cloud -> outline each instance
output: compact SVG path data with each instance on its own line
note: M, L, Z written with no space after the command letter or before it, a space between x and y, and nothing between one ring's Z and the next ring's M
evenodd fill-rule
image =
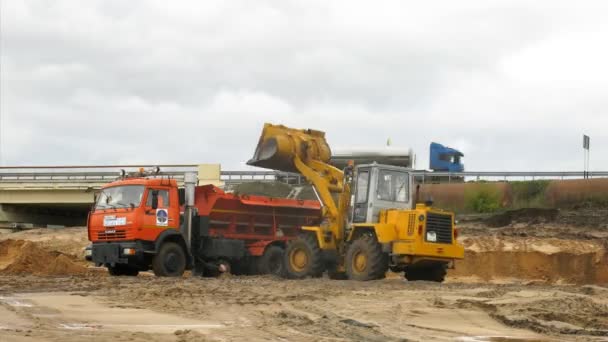
M429 142L436 141L464 149L467 170L578 170L582 164L581 133L592 135L592 168L608 170L608 158L599 151L608 142L605 89L608 85L605 61L608 50L602 42L608 30L603 17L604 3L576 3L549 1L481 1L414 4L395 0L375 4L347 1L260 1L214 1L169 3L162 1L26 1L2 1L1 79L2 93L2 164L80 164L221 162L225 169L243 168L242 162L251 157L264 121L325 130L333 147L383 146L389 137L395 146L412 147L418 155L418 166L426 167Z

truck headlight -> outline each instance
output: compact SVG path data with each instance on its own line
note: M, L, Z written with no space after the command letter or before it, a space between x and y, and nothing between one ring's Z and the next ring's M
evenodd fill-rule
M85 256L90 257L88 256L92 256L92 249L87 248L86 250L85 248Z
M426 240L432 242L436 242L437 240L436 232L432 231L428 231L426 234Z
M123 255L134 255L136 254L136 250L132 248L124 248L123 251Z

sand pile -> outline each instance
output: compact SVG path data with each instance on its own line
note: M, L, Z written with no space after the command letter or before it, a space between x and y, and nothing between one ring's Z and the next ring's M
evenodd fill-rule
M514 278L552 283L583 284L603 284L608 283L608 259L604 246L597 241L570 240L551 238L547 239L503 237L489 236L485 237L466 238L462 240L466 250L465 259L456 263L456 269L450 272L452 276L474 277L484 281Z
M48 228L30 229L13 233L0 235L0 241L9 239L16 240L23 240L35 242L41 248L52 251L58 251L82 259L84 258L84 249L89 244L87 231L86 227L75 227L73 228L64 228L54 229Z
M55 251L49 251L41 247L36 243L29 241L8 239L10 240L0 241L0 274L29 274L46 276L51 275L68 275L81 274L87 272L87 268L74 257Z

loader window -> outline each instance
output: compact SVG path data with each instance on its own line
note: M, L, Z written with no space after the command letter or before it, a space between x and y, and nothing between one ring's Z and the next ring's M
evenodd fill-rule
M359 171L357 175L357 179L356 192L357 190L355 203L359 204L362 203L366 203L367 201L368 188L369 178L369 171Z
M379 200L395 202L407 202L409 192L408 175L407 173L388 170L380 170L378 185L378 198Z

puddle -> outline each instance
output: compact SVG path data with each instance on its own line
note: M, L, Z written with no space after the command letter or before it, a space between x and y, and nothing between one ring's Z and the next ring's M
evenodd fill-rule
M138 328L147 329L162 328L179 330L180 329L198 329L221 328L225 326L221 324L106 324L84 323L67 323L65 324L60 324L59 327L64 329L71 330L97 330L105 328L116 328L120 330L122 328Z
M464 336L460 337L456 337L456 341L467 342L517 342L536 341L540 340L534 340L523 338L512 337L506 336Z
M204 333L212 329L224 328L226 326L219 322L185 318L177 315L157 312L145 309L122 307L116 307L109 303L104 303L91 297L84 297L67 293L30 293L17 295L13 297L0 297L0 300L13 306L32 307L29 311L39 318L43 317L53 321L59 329L90 331L108 330L137 332L141 331L159 333L172 333L176 330L192 330ZM0 319L0 323L7 323Z
M0 301L1 301L11 306L16 307L31 307L34 305L27 303L23 302L13 297L6 297L0 296Z

